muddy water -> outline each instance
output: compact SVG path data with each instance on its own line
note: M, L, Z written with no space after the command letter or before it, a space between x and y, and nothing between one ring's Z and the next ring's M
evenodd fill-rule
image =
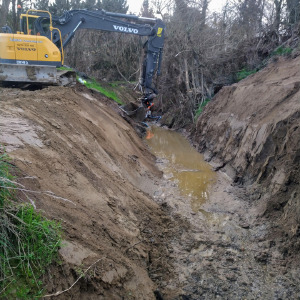
M191 206L194 212L201 210L200 206L209 199L210 191L212 185L216 179L216 174L212 170L210 165L204 161L203 156L195 150L183 136L176 132L154 126L149 129L146 137L146 141L154 155L163 161L163 170L166 178L175 181L183 195L187 196L191 201Z

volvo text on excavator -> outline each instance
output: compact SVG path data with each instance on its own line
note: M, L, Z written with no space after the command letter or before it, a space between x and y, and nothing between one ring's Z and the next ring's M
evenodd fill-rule
M76 31L82 29L94 29L143 36L147 36L148 38L145 44L145 56L140 84L145 98L158 93L153 84L153 77L160 74L162 55L163 49L165 25L160 19L137 17L139 16L108 12L103 10L73 10L65 12L61 17L53 16L47 11L33 10L29 10L25 13L20 15L20 30L15 35L9 26L4 26L0 35L0 83L28 83L51 84L59 84L59 74L56 68L63 65L64 61L64 50L74 36Z

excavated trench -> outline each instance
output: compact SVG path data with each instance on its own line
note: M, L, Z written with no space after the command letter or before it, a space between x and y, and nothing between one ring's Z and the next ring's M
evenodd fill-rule
M149 132L145 142L157 157L152 156L129 124L120 117L118 107L100 95L92 92L79 85L73 88L50 87L39 91L23 91L16 89L0 89L0 143L5 146L15 165L24 175L20 180L21 185L40 193L30 194L30 201L48 217L61 222L65 235L64 247L60 250L61 264L50 268L45 274L45 290L49 294L70 289L55 299L179 299L300 299L299 238L299 102L300 58L271 66L237 85L223 89L205 110L199 119L193 133L193 141L218 172L214 171L180 134L154 126ZM81 270L93 265L87 276L72 287ZM280 230L283 226L286 234Z
M164 174L164 178L154 196L157 202L161 205L174 217L179 216L187 221L190 225L189 229L174 238L171 244L176 276L168 282L160 285L166 299L299 299L299 287L298 266L287 267L285 259L268 235L272 225L265 220L258 218L254 208L249 203L245 188L237 187L225 173L212 171L212 167L204 160L203 156L196 151L183 136L176 132L154 126L148 131L146 137L146 142L157 159L156 164ZM180 287L180 293L176 297L172 296L172 290Z

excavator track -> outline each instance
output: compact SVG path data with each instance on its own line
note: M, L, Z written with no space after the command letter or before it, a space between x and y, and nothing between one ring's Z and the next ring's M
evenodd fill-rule
M29 84L52 85L68 86L76 84L76 72L72 70L57 70L56 66L38 65L32 65L10 64L0 64L0 82L2 86L9 86Z
M8 83L9 82L37 83L43 83L54 84L57 82L56 73L56 67L54 66L27 65L15 64L0 64L0 81Z

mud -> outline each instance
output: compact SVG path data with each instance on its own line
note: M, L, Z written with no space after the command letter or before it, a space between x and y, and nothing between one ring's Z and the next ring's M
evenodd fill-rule
M181 296L173 297L165 296L166 299L296 299L300 297L299 279L297 275L300 270L295 260L293 265L288 263L289 259L280 251L280 247L269 236L273 223L261 218L257 218L256 207L247 201L247 190L242 187L237 187L232 180L226 173L218 171L215 185L201 187L209 196L204 199L199 195L199 202L195 211L195 198L186 195L186 191L176 179L172 181L168 180L169 176L165 176L160 193L156 193L155 200L175 219L179 216L189 222L190 226L179 237L174 237L171 250L177 277L170 279L167 286L175 286L181 289ZM159 168L167 174L169 173L170 165L174 163L173 159L178 149L174 150L174 155L170 155L174 149L171 142L171 147L158 150L156 144L153 149L158 157L157 162ZM155 137L165 146L165 137L160 135L158 130L154 130ZM204 172L207 167L204 162L199 162ZM178 141L182 144L182 137L178 136ZM203 158L199 154L198 161ZM176 136L178 133L168 133ZM190 156L184 159L189 161ZM184 153L189 153L185 148Z

